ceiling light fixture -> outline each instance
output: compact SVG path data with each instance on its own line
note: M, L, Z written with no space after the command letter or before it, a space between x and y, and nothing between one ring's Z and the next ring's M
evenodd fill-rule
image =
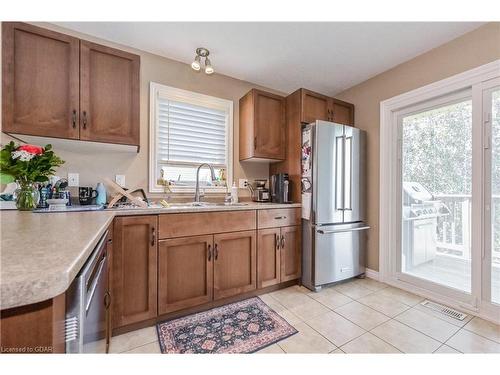
M196 56L194 60L191 65L192 69L196 71L200 71L201 69L201 58L205 58L204 64L205 66L204 70L206 74L210 75L214 73L214 68L213 68L210 60L208 57L210 53L208 49L201 47L200 47L196 49Z

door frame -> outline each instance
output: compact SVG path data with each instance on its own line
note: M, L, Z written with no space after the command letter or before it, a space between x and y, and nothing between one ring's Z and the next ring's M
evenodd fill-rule
M493 315L480 298L475 298L466 303L462 300L457 299L453 293L445 293L439 288L429 288L398 279L395 273L397 240L400 224L397 220L399 203L395 198L398 194L398 139L397 112L403 108L469 88L472 88L473 109L482 101L482 92L477 90L485 82L500 76L500 59L492 62L380 102L380 206L379 275L380 280L394 286L411 291L427 298L435 299L452 307L458 308L493 321L500 323L498 315ZM482 233L483 223L482 205L483 201L483 190L481 184L483 172L483 159L481 150L483 141L482 130L482 111L473 110L473 163L472 242L472 296L481 296L482 281L481 276L482 263L480 258L483 247Z

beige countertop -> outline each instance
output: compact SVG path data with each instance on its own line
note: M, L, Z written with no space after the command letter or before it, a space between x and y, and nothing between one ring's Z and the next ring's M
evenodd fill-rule
M1 234L0 251L0 310L43 301L54 297L66 291L115 216L217 211L251 210L300 207L300 204L251 203L246 205L238 206L227 206L213 205L198 207L191 207L178 204L168 208L125 209L83 212L53 213L39 213L12 211L0 211Z

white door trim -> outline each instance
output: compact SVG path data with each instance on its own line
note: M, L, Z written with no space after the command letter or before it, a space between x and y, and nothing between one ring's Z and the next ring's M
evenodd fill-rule
M379 226L380 230L379 251L379 280L410 290L415 290L415 285L402 282L394 277L396 269L395 249L397 245L397 235L398 227L397 216L398 203L396 199L398 195L397 189L398 161L398 131L396 113L407 107L472 87L486 81L500 76L500 59L470 70L380 102L380 205ZM434 291L418 288L420 294L429 298L437 297L451 305L453 304L449 297L440 293L438 288ZM480 273L477 269L473 269L473 284L477 287L472 292L479 296L481 284L478 280ZM470 305L457 306L482 315L481 311L475 311L480 301L475 301ZM473 220L476 230L482 226L482 218L476 220L478 213L477 209L473 214ZM481 238L476 233L472 246L477 246ZM473 161L473 169L478 163L482 163L482 159L475 157ZM473 136L473 142L482 142L482 137ZM473 92L473 100L478 98L477 88ZM473 120L473 128L477 121L483 121L476 116ZM477 197L482 200L482 194L474 190Z

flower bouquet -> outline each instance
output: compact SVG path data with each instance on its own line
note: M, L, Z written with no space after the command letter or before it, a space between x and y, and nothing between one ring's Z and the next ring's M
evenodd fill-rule
M5 184L11 182L16 181L18 185L16 205L19 210L31 210L37 207L39 198L39 194L36 183L42 183L48 181L50 176L55 173L55 169L65 162L55 155L50 144L43 147L32 145L23 145L19 146L12 142L4 146L0 152L0 183Z

